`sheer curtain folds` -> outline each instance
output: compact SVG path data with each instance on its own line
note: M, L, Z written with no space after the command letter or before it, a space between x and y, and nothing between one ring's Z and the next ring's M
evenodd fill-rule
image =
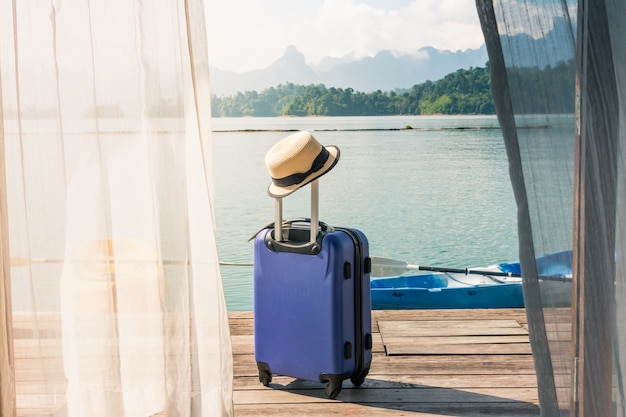
M4 308L1 321L3 337L0 349L2 415L108 416L232 416L232 357L226 309L217 254L213 206L208 65L202 0L171 0L155 2L116 0L0 1L0 65L3 157L2 205L2 249L5 273L0 293Z
M490 58L492 73L492 90L509 157L511 179L517 202L521 261L529 329L537 373L542 416L626 416L626 406L624 381L625 299L624 215L626 206L624 195L624 145L626 55L623 46L626 36L623 18L626 13L626 3L615 0L476 0ZM571 278L555 282L545 279L560 267L559 263L569 263L573 271ZM565 284L570 286L571 302L564 302L557 297Z

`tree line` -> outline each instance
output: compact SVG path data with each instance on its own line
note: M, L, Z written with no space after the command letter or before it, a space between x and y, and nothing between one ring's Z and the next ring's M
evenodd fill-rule
M237 117L250 116L257 117L288 116L370 116L393 115L473 114L496 114L490 87L490 68L488 63L483 67L458 70L437 81L428 81L416 85L409 89L384 92L380 90L370 93L359 92L351 88L343 88L327 87L323 84L299 85L288 83L269 88L261 92L247 91L224 97L212 96L212 117ZM509 70L509 79L529 84L534 82L547 83L552 86L555 95L567 90L572 92L571 106L567 104L557 112L573 112L573 86L569 85L569 77L563 77L564 73L570 74L574 63L561 63L554 68ZM554 98L542 97L547 102L545 106L537 105L523 111L527 112L539 111L544 108L552 108L547 104Z

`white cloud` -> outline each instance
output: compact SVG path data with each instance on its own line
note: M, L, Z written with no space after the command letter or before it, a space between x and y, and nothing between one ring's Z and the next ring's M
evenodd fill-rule
M223 69L242 71L265 67L281 56L288 45L293 45L306 56L308 62L317 63L324 57L330 56L337 58L352 54L358 57L371 56L382 50L394 50L401 53L411 53L424 46L454 50L481 47L483 38L473 0L337 0L314 1L308 0L209 0L207 8L207 28L209 40L209 52L212 64Z

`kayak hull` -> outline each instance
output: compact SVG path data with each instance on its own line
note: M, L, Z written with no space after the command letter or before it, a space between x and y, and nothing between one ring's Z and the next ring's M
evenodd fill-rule
M436 281L443 281L444 275L427 274L425 275L405 276L390 278L372 279L371 284L372 309L465 309L488 308L520 308L524 306L522 286L519 282L449 287L442 285ZM412 283L412 277L416 282Z

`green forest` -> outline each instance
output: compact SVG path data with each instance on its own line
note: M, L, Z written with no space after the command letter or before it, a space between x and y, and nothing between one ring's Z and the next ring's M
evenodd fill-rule
M370 116L393 115L474 114L495 114L490 87L490 70L488 62L485 67L458 70L437 81L429 81L416 85L409 89L384 92L379 90L371 93L358 92L351 88L326 87L322 84L304 86L288 83L269 88L261 92L252 91L240 92L235 95L223 97L212 96L212 117L241 117L245 116L262 117L285 116ZM574 97L571 82L573 71L573 63L561 63L553 68L509 70L509 82L531 85L538 82L553 86L553 92L572 91L572 108L555 109L561 114L573 111ZM522 112L543 112L551 107L551 96L536 97L541 102L527 103L528 109L524 108Z

